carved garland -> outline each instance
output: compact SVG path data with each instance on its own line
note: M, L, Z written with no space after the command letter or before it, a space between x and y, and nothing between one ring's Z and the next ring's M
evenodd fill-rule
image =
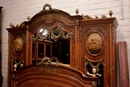
M57 64L56 64L59 60L55 57L51 58L47 57L45 57L36 65L40 65L42 68L40 69L47 71L47 72L54 71L55 71L55 69L57 66ZM55 60L55 62L52 61Z
M45 40L54 40L55 42L59 39L61 38L64 39L69 39L71 36L73 34L68 31L63 30L65 29L59 28L58 27L59 31L58 35L55 35L53 31L54 30L56 29L52 29L49 31L47 33L44 37L42 35L41 37L41 32L39 32L35 35L37 36L32 35L32 39L33 41L42 40L42 41Z
M93 61L89 60L85 55L85 59L87 60L85 63L86 67L88 65L90 65L92 69L92 74L88 72L90 71L87 71L87 75L88 75L93 77L100 76L102 75L98 73L99 71L99 67L102 63L103 66L107 66L103 63L103 59L99 60L101 61L98 61L96 65L93 64Z

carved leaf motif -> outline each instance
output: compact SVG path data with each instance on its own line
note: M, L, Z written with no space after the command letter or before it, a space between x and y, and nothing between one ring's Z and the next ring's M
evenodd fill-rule
M84 38L86 34L90 29L91 28L86 28L88 29L81 29L81 35L80 36L81 40L84 39Z
M97 29L102 33L104 37L105 37L109 36L107 34L107 27L101 27Z

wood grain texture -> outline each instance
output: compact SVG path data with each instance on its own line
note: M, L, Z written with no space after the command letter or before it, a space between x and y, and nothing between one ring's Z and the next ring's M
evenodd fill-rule
M38 65L32 65L25 67L18 72L13 72L14 75L15 73L15 77L13 79L13 85L14 83L13 87L93 87L92 85L92 81L96 81L98 79L96 78L90 77L86 77L83 73L78 70L75 69L69 66L68 66L58 63L57 65L58 67L53 71L48 72L44 70L42 70L42 66Z
M8 70L8 82L9 86L7 87L11 87L11 84L15 85L12 87L17 87L17 85L21 85L18 87L27 87L27 85L36 86L46 85L47 87L53 84L54 87L57 86L64 86L65 83L67 87L75 86L78 87L91 87L90 84L92 82L92 78L91 77L84 77L79 71L83 73L86 76L88 70L87 69L87 65L85 65L87 60L83 57L85 56L90 60L94 61L93 64L98 63L101 59L104 64L103 68L102 65L100 71L102 75L101 83L99 80L99 86L97 87L116 87L116 56L116 29L118 25L118 23L115 17L106 18L90 19L84 20L84 17L81 15L76 15L72 16L66 12L63 11L58 9L53 9L49 10L42 10L31 18L30 20L22 22L19 26L14 26L13 24L11 28L7 28L9 36L8 39L9 45L8 58L9 62L8 65L9 69ZM35 41L32 40L32 36L35 36L41 28L45 28L46 30L50 31L56 28L56 27L60 27L62 30L70 32L71 36L69 40L69 49L70 61L69 65L70 67L60 65L60 66L56 72L51 73L47 72L39 71L39 67L37 66L27 67L29 66L35 63L35 64L43 58L38 58L38 45L33 46L35 42ZM23 50L19 55L15 54L13 50L14 48L13 43L12 45L15 36L22 36L24 44L23 46ZM15 62L11 61L15 59L16 62L22 60L25 68L20 72L14 73L14 71L12 75L12 71L16 70L14 68ZM89 42L93 42L94 43L90 45L92 46L101 49L99 51L95 53L95 48L92 48L92 51L88 50L87 47L86 43L89 37L90 35L90 39ZM56 83L60 83L59 85L55 84L55 80L51 78L56 78ZM13 77L13 75L17 75L12 79L9 77ZM31 85L32 84L34 81L35 85ZM46 53L46 46L44 52ZM34 57L31 55L35 53ZM94 35L98 35L98 39L96 36ZM94 38L91 38L91 34L92 36ZM57 53L61 55L58 51ZM32 69L32 72L29 71ZM10 82L14 81L14 83ZM41 42L44 43L44 41ZM33 49L34 53L32 51ZM100 46L101 43L101 48ZM63 78L58 78L61 77Z
M119 64L119 81L120 87L129 87L129 74L128 63L128 59L127 46L127 42L118 42L118 50Z

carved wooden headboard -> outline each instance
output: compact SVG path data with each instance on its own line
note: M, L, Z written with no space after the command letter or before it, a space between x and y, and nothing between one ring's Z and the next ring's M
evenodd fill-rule
M71 15L61 10L53 8L49 4L45 4L42 10L37 13L31 18L29 16L27 17L28 21L23 21L20 25L16 25L10 24L10 28L7 28L8 32L8 61L9 59L8 66L8 87L65 87L92 87L92 83L99 87L116 87L116 68L117 62L116 64L117 59L116 54L116 30L118 23L115 17L112 17L113 12L109 11L110 18L104 15L100 18L94 18L88 15L79 15L79 9L76 10L76 15ZM36 64L40 61L44 61L41 59L45 57L49 57L49 61L56 57L59 63L53 66L53 63L49 65L44 64L38 65ZM97 85L95 82L97 79ZM55 62L54 60L50 62Z
M46 66L38 65L33 65L27 66L23 68L18 72L14 72L12 73L16 76L13 77L13 85L14 83L13 87L94 87L94 83L95 83L97 78L91 77L87 77L81 72L75 69L70 67L71 66L67 66L59 63L57 64L55 65L57 66L44 67Z

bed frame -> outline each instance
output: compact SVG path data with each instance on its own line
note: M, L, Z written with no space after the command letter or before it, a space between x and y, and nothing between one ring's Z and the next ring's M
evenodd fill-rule
M116 66L117 68L116 45L116 29L118 25L117 19L114 17L112 17L113 12L109 11L110 18L104 15L100 18L96 17L94 18L88 15L78 15L79 11L80 10L76 9L76 15L73 16L66 12L59 9L52 8L50 4L45 4L42 10L37 13L32 17L28 16L27 20L16 26L11 23L9 28L7 28L8 32L8 87L116 87L117 79L117 73ZM53 57L57 57L55 58L57 62L52 61ZM56 40L57 42L55 46ZM65 51L61 50L64 49Z
M48 67L40 65L30 65L23 68L20 71L16 72L12 71L14 72L12 72L14 76L13 79L13 86L11 87L95 87L96 82L97 78L95 77L88 77L86 76L81 72L73 68L68 65L63 64L59 63L58 64L51 66Z

